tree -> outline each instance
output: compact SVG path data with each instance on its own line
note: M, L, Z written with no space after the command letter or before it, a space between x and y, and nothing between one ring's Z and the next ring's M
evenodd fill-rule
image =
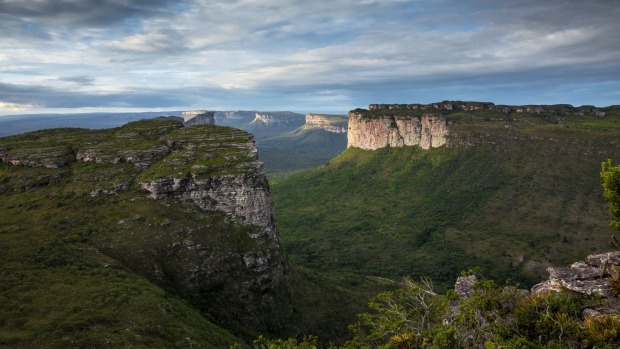
M360 322L351 326L351 330L355 333L355 340L348 347L370 347L375 348L379 347L418 348L424 346L424 336L434 325L439 323L447 309L445 298L433 292L433 285L430 279L424 278L418 283L407 277L402 282L403 287L397 290L379 294L369 305L373 312L360 314Z
M602 162L600 175L601 177L604 190L604 196L609 204L609 209L614 219L610 222L610 226L620 231L620 165L613 166L611 158L606 162Z

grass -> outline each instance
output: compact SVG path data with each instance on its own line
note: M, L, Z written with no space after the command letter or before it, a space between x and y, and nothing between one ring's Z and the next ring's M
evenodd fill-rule
M567 118L563 123L528 116L524 119L482 121L473 119L452 125L452 140L458 147L423 150L416 147L402 148L387 148L371 151L350 148L317 169L272 182L277 220L285 249L295 263L332 274L345 273L380 276L395 279L405 276L430 276L444 288L450 288L459 272L474 266L483 267L488 275L497 280L512 279L529 286L544 276L547 264L562 265L581 258L590 252L606 249L606 241L613 232L607 225L609 218L601 192L598 174L600 163L608 158L618 161L618 131L612 127L600 130L582 126L582 119Z

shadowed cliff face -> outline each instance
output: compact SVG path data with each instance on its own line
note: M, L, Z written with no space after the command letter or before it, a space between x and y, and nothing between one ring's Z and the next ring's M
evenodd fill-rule
M347 147L355 147L367 150L373 150L389 146L391 147L418 146L424 149L434 148L442 146L446 144L449 132L445 116L429 114L425 114L421 116L385 116L373 118L365 117L361 112L351 111L349 115L348 143Z

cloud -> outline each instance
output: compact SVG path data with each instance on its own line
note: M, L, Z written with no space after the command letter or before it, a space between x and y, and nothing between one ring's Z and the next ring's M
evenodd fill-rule
M187 1L177 0L35 0L31 1L0 1L0 13L5 17L14 17L40 24L69 25L74 25L82 27L104 27L134 18L145 18L156 16L165 16L170 9L181 8Z
M144 53L154 53L158 52L179 53L184 50L185 46L183 36L177 32L169 30L158 30L160 31L143 34L137 34L125 37L119 40L115 40L104 45L117 50Z
M0 1L0 80L5 83L0 90L0 100L6 103L53 106L127 106L230 105L233 109L243 103L255 108L251 103L319 107L330 104L332 109L381 98L414 102L416 97L436 95L438 99L449 99L451 95L463 96L466 89L486 100L484 93L498 97L498 90L506 89L508 98L545 96L550 91L575 99L576 94L557 88L561 85L572 91L583 83L590 99L613 101L614 95L592 92L603 86L613 86L619 79L620 63L620 9L613 1L535 0L459 1L455 0L381 1L326 0L304 1L276 0L136 0L38 0L34 1ZM515 88L538 90L539 94L520 92Z
M132 108L139 107L156 108L177 106L177 103L187 103L185 96L192 96L196 93L186 90L168 90L164 89L156 90L147 88L118 92L103 93L99 92L95 93L82 91L74 91L37 85L21 85L0 83L0 101L6 105L16 105L35 106L39 108L70 108L93 107L125 107Z
M89 76L83 75L75 75L77 76L72 76L60 77L56 79L59 81L70 82L75 83L79 85L92 85L95 80L95 79Z

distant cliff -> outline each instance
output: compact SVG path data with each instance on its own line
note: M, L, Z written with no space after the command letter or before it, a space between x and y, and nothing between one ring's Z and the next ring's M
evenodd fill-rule
M289 112L274 112L272 113L255 113L255 117L251 124L264 125L273 125L280 126L278 125L299 124L304 124L305 120L303 115Z
M188 111L182 112L181 118L183 118L183 122L185 126L200 125L215 125L215 120L214 111L195 110L197 111Z
M516 124L541 123L560 124L577 120L593 120L606 116L610 110L614 110L617 106L602 108L591 106L574 107L568 104L554 105L531 105L519 106L497 105L492 103L478 102L445 101L431 104L370 104L368 110L358 109L349 112L348 137L348 147L355 147L370 150L386 147L418 146L424 149L444 146L453 147L466 147L498 142L496 138L490 137L487 128L499 126L509 128ZM525 135L514 135L506 130L504 137L522 137ZM474 129L466 127L469 125L477 125Z
M347 133L347 117L342 115L309 114L305 114L305 122L304 129L322 129L329 132L336 133Z
M355 147L367 150L373 150L388 146L392 147L417 146L427 149L445 145L449 132L445 116L430 114L425 114L421 116L388 116L373 118L365 117L363 113L356 111L349 112L348 137L348 142L347 147Z

